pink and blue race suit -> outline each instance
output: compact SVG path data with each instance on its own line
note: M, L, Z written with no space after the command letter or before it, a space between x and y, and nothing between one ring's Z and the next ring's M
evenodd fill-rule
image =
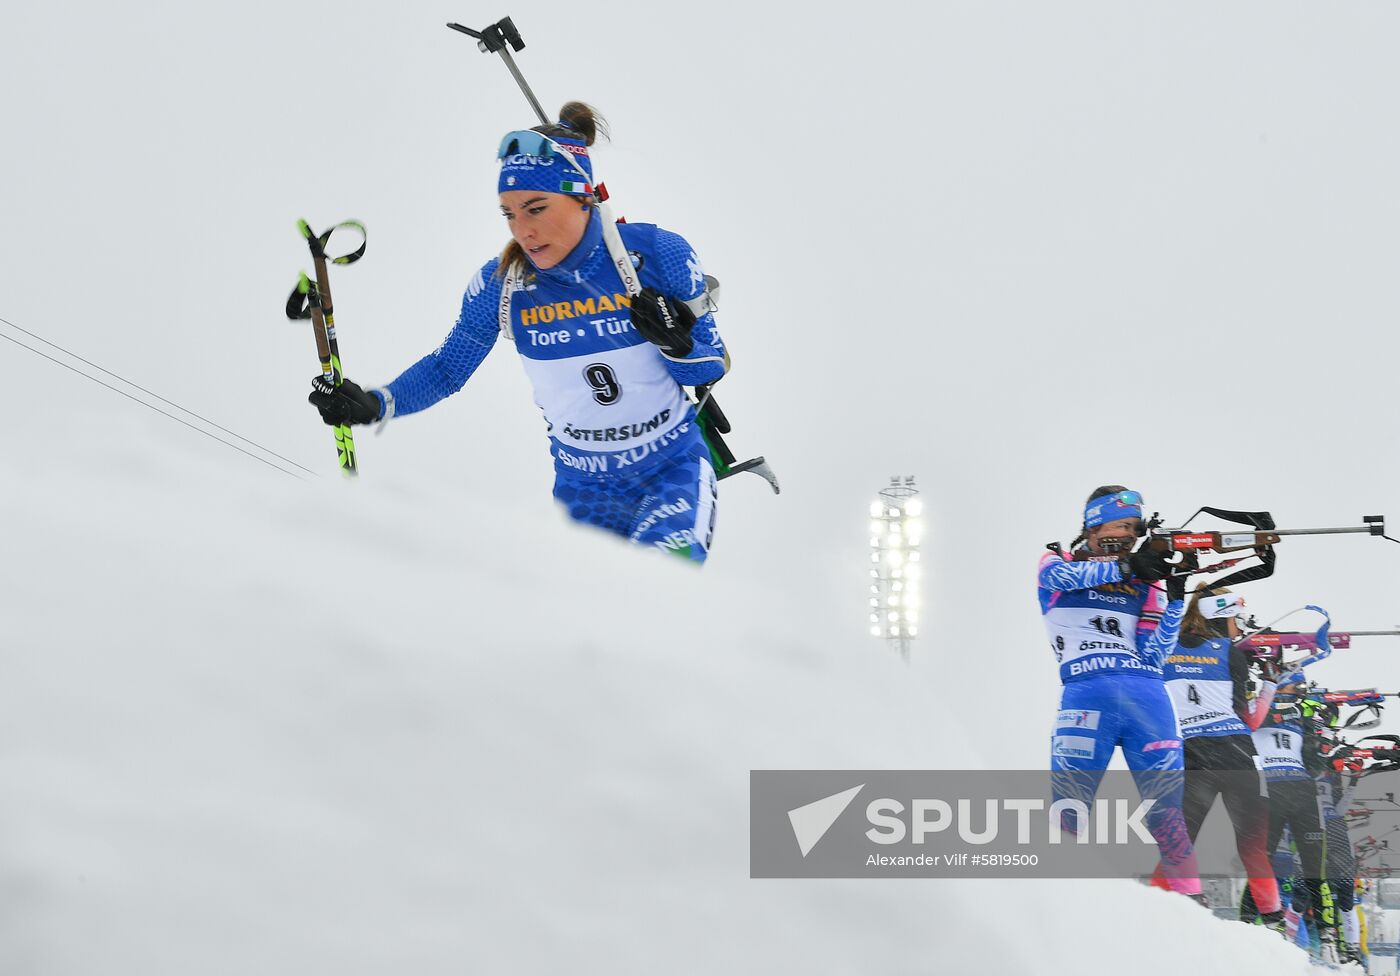
M1038 573L1039 600L1052 651L1060 668L1063 691L1051 743L1052 778L1056 799L1077 799L1090 808L1115 748L1120 746L1143 800L1156 800L1144 819L1161 852L1164 875L1173 889L1194 895L1200 891L1194 852L1182 813L1184 770L1182 743L1174 709L1163 682L1163 660L1176 646L1185 603L1168 602L1161 585L1124 578L1117 560L1073 560L1053 551L1042 558ZM1071 813L1064 825L1077 832L1081 827Z

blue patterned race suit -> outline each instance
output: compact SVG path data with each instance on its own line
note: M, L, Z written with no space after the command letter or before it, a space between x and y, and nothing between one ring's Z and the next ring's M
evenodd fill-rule
M555 495L574 519L702 563L709 552L716 508L715 475L693 408L682 387L716 382L727 370L727 353L710 312L698 317L692 333L693 349L683 358L670 358L636 332L629 318L630 300L603 241L601 218L595 210L580 244L554 268L529 271L507 296L510 330L547 425L556 471ZM376 393L384 402L384 418L417 412L460 389L492 348L500 331L505 281L494 258L483 266L468 286L457 323L440 347ZM642 284L684 302L700 297L705 287L703 270L691 246L678 235L650 224L619 224L618 229Z
M1038 576L1039 603L1064 687L1051 744L1052 778L1056 799L1076 799L1090 809L1115 747L1121 747L1143 800L1156 800L1144 819L1160 850L1165 878L1172 888L1192 895L1200 891L1194 852L1182 813L1184 770L1182 744L1173 707L1162 679L1162 661L1175 647L1184 610L1182 601L1167 602L1159 585L1124 579L1118 561L1071 560L1058 553L1049 553L1041 560ZM1075 833L1084 827L1071 812L1063 823Z

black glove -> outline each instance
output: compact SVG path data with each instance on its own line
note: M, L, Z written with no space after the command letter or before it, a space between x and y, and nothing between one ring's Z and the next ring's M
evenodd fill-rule
M1124 579L1134 578L1145 581L1153 581L1166 579L1171 575L1172 570L1165 555L1150 548L1143 548L1124 557L1119 560Z
M647 287L632 299L630 309L631 321L641 335L671 357L684 358L694 349L691 334L696 318L691 309L681 301L662 295L653 288Z
M381 403L378 397L364 390L352 381L346 379L334 388L322 374L313 378L313 391L308 397L308 401L318 409L324 422L332 427L347 424L367 424L380 420Z
M1166 578L1165 589L1169 601L1184 601L1186 588L1187 574L1174 574Z

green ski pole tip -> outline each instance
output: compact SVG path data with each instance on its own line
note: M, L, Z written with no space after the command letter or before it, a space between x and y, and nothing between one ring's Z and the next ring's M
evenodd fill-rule
M309 239L313 236L311 230L307 222L303 219L299 219L297 222L297 226L300 233L305 239Z
M305 272L299 272L299 280L297 284L297 289L298 293L305 295L309 293L310 289L310 281Z

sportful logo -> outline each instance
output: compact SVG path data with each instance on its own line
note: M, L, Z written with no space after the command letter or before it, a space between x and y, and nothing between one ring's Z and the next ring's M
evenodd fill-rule
M649 511L648 516L641 521L633 532L634 538L650 529L662 519L691 512L694 508L684 496L678 496L674 503L663 503Z
M865 783L788 811L788 817L802 856L807 856L863 788Z

